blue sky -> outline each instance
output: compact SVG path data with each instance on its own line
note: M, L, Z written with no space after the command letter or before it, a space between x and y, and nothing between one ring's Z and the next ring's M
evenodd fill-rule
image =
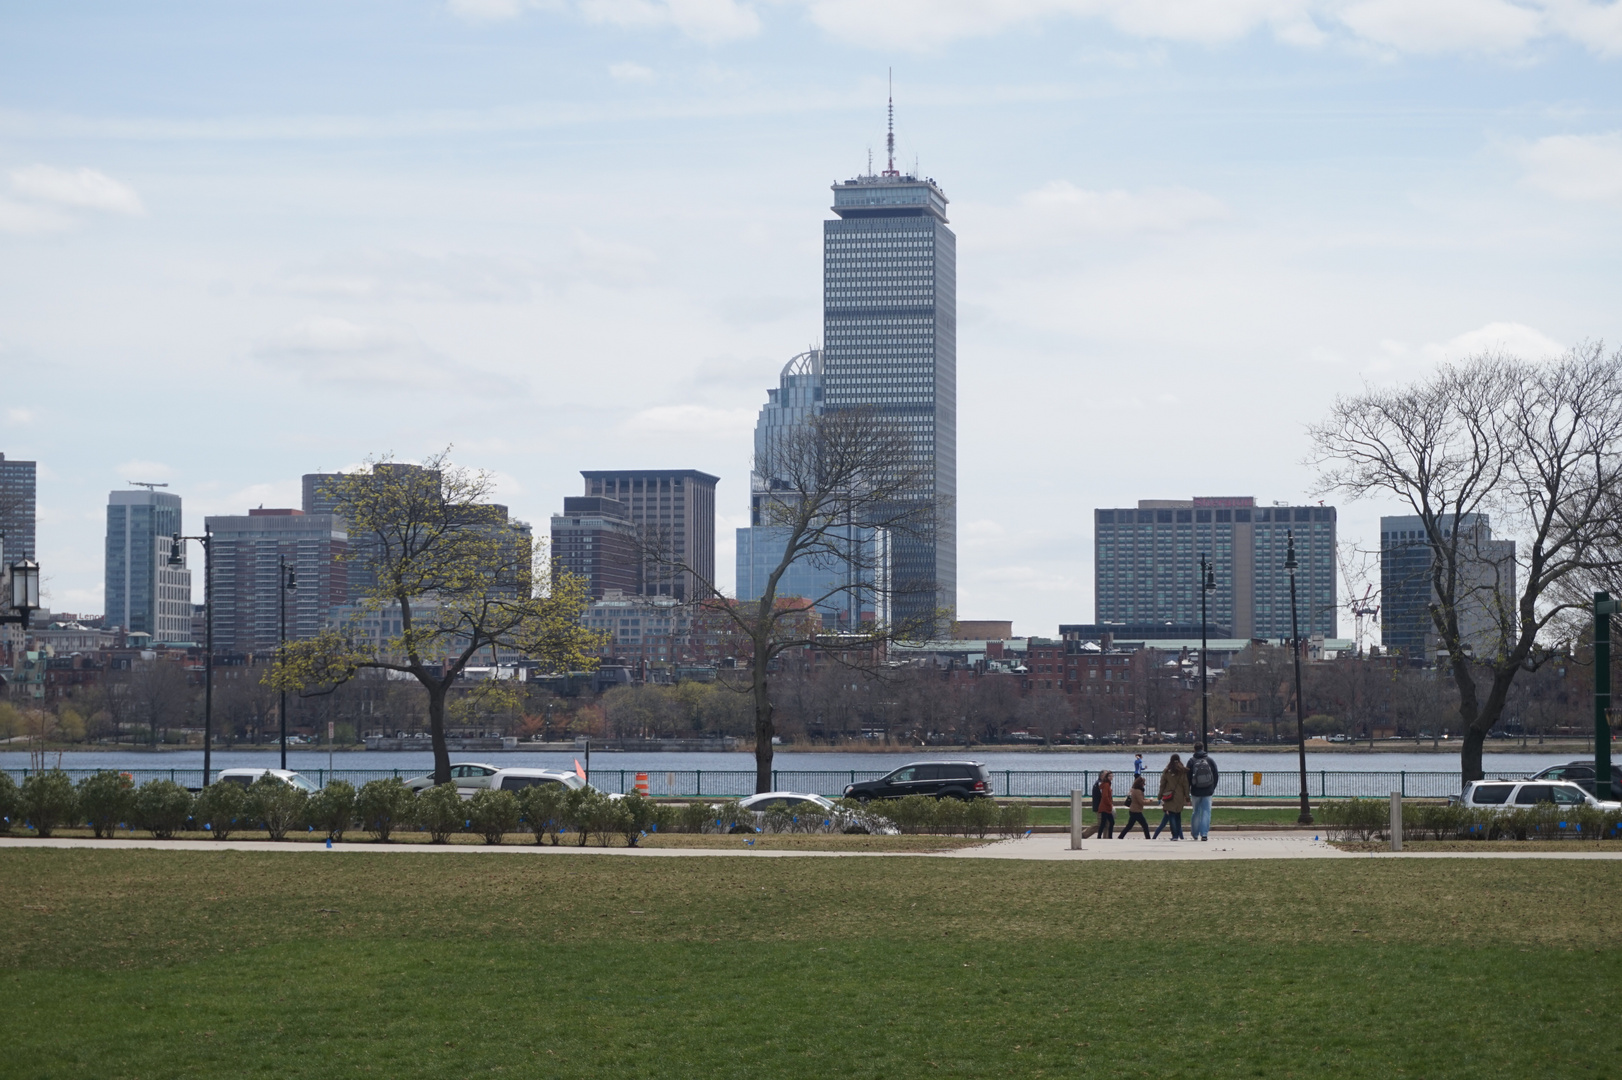
M820 231L832 183L860 171L883 145L885 70L894 67L899 154L945 187L960 248L960 613L967 618L1012 618L1022 634L1092 617L1091 507L1204 494L1253 494L1264 501L1314 498L1304 430L1340 392L1417 375L1439 361L1492 347L1541 356L1588 338L1621 342L1622 4L1485 0L609 0L7 5L0 14L0 451L40 461L40 555L52 608L100 612L105 494L129 480L168 481L188 516L298 503L298 476L390 451L412 459L454 443L457 461L496 472L503 498L540 529L585 468L693 466L719 475L720 577L730 581L731 528L743 523L753 417L783 362L820 336ZM1382 505L1342 506L1342 539L1372 542Z

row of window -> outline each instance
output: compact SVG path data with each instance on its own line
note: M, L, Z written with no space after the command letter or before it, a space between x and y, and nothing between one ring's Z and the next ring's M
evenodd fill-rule
M1097 524L1135 524L1210 523L1215 519L1215 523L1273 522L1331 522L1336 520L1336 508L1332 507L1216 509L1174 509L1096 510Z

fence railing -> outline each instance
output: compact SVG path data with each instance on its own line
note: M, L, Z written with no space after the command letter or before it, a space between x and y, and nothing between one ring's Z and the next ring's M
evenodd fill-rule
M1308 796L1314 799L1388 796L1394 790L1408 797L1441 798L1460 793L1458 772L1307 770ZM624 793L635 789L638 775L646 771L649 794L656 797L740 797L755 793L754 770L657 770L593 769L589 781L604 792ZM1065 798L1074 789L1089 790L1099 775L1098 770L1060 771L990 770L991 785L995 796L1015 798ZM1301 780L1299 771L1230 772L1221 774L1216 797L1291 800L1299 796ZM847 785L888 775L881 770L773 770L774 790L810 792L833 798L842 796ZM358 787L368 781L393 777L404 779L423 775L427 770L312 769L300 773L319 787L331 780L344 780ZM194 790L202 786L202 769L134 769L124 769L137 785L153 779L168 779ZM1114 769L1116 796L1122 797L1131 783L1130 773ZM1158 791L1158 773L1145 774L1151 800ZM63 769L76 782L100 770ZM18 783L36 769L5 769ZM1496 774L1496 779L1521 779L1526 774Z

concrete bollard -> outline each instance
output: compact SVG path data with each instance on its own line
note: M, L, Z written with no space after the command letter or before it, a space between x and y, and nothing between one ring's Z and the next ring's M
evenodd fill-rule
M1086 792L1081 789L1072 789L1071 794L1070 821L1070 850L1081 850L1083 846L1084 820L1084 809L1086 805Z
M1390 850L1399 853L1402 849L1402 797L1400 791L1392 791L1391 796L1390 819Z

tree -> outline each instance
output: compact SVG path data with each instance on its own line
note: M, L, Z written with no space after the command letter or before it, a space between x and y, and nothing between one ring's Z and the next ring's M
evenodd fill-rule
M745 604L728 599L657 532L644 539L650 560L683 573L696 584L704 622L725 629L748 673L748 690L753 700L757 792L770 791L775 726L772 681L789 656L796 653L867 668L889 641L930 635L951 616L934 608L935 582L912 577L910 570L893 564L889 553L907 541L927 542L935 533L935 513L954 513L950 507L933 508L933 473L916 452L913 433L900 421L870 408L827 411L791 427L756 447L754 523L770 530L783 549L758 598ZM783 586L784 577L794 565L821 571L815 596L791 597ZM819 612L860 612L856 618L833 616L837 632L826 632ZM887 617L885 613L921 607L929 611L921 617Z
M367 668L398 672L414 677L426 695L436 784L450 783L450 762L445 737L447 695L466 667L481 654L515 653L542 661L550 670L584 670L594 666L600 638L577 622L589 599L586 581L555 568L550 571L528 531L507 520L505 508L488 502L493 487L489 474L451 466L447 452L431 456L421 467L382 459L370 469L342 475L325 491L348 524L353 556L364 561L359 578L366 585L360 611L388 627L377 635L366 633L361 618L309 640L289 644L273 684L302 692L339 686Z
M1404 389L1372 389L1337 401L1328 418L1310 430L1324 488L1357 497L1393 495L1419 520L1429 552L1430 620L1458 696L1462 780L1481 780L1484 738L1500 719L1511 685L1519 672L1536 668L1560 653L1539 636L1556 627L1580 600L1572 588L1578 581L1622 567L1622 548L1605 543L1622 495L1622 352L1605 355L1600 344L1588 344L1552 361L1534 362L1492 353L1442 369ZM1500 532L1515 536L1516 589L1508 588L1509 556L1467 516L1494 514Z
M138 661L122 682L123 700L129 719L148 726L150 745L155 748L158 744L160 727L166 728L171 722L182 717L190 705L193 697L184 670L176 663L164 660Z

